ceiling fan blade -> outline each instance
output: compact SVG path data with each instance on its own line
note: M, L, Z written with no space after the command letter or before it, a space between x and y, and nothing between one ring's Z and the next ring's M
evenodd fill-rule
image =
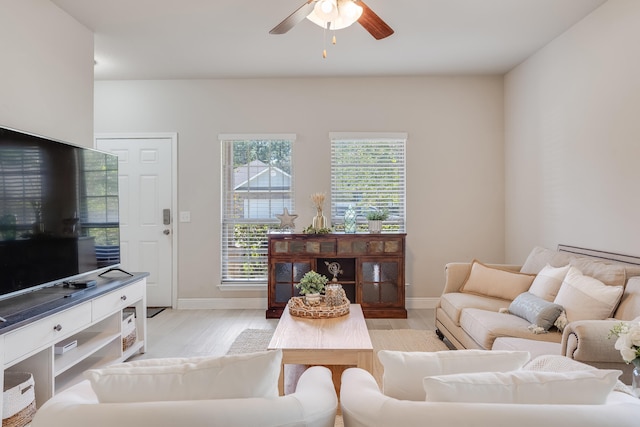
M301 6L270 31L268 32L271 34L284 34L290 30L296 25L304 19L314 8L314 3L318 0L307 0L306 3Z
M379 40L387 37L393 34L394 30L387 24L361 0L356 3L363 8L363 12L358 21L375 39Z

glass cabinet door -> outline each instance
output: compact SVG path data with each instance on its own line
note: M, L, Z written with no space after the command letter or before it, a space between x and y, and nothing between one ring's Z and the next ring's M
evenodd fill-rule
M362 302L372 304L394 304L398 303L399 264L397 261L364 261L362 264Z
M274 266L275 270L275 303L287 303L291 297L300 295L294 285L299 282L304 275L312 269L311 261L302 261L300 262L276 262Z

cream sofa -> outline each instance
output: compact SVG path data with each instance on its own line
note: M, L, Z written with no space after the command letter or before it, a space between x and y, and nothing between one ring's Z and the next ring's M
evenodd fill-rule
M143 426L166 427L186 426L193 427L252 427L256 426L271 427L333 427L338 404L330 370L323 367L311 367L300 376L295 393L284 396L225 399L215 399L119 403L100 403L88 380L83 381L56 395L45 403L37 412L31 426L36 427L115 427L138 427ZM277 388L277 379L273 386Z
M568 427L637 426L640 413L640 399L632 396L628 387L617 381L619 370L600 370L565 357L548 355L529 360L529 354L524 352L474 350L461 350L429 353L382 351L377 353L384 368L381 390L373 376L363 369L350 368L343 372L339 399L345 427L432 426L454 427L471 426Z
M345 427L386 427L391 426L414 427L430 426L435 427L466 427L470 426L517 427L600 427L605 426L628 427L637 427L640 410L640 400L622 392L612 391L604 405L521 404L433 402L402 400L383 395L374 379L367 371L357 368L349 368L342 375L340 400L343 419Z
M464 291L465 282L470 275L472 263L448 263L445 270L445 286L436 311L436 331L441 338L446 337L457 349L481 349L526 350L534 356L545 354L563 355L600 368L619 369L623 371L622 381L630 383L632 365L624 364L618 351L614 349L615 339L609 339L609 332L614 324L623 321L631 321L640 316L640 276L640 259L632 257L570 247L560 245L557 251L535 247L523 265L486 265L514 272L535 275L548 265L552 267L575 266L586 276L591 276L612 284L624 286L624 291L612 315L605 320L579 320L568 323L562 332L554 326L544 333L536 333L531 330L531 322L521 317L507 313L515 295L526 289L519 289L507 297Z

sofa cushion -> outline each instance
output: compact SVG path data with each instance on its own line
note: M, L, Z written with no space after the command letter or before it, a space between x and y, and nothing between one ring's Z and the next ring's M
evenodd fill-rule
M626 270L623 264L609 262L593 258L587 256L577 255L561 252L557 252L551 262L552 266L557 267L564 266L568 264L580 270L584 275L595 278L607 285L618 286L624 286L626 279Z
M89 370L84 373L101 403L139 402L193 400L228 398L278 397L278 380L281 368L282 354L281 350L277 350L218 357L179 358L169 359L152 359L116 365L102 369Z
M529 353L525 351L501 351L467 350L429 352L406 352L386 350L380 350L377 355L384 368L383 379L383 393L387 396L397 399L419 401L423 401L425 397L422 379L427 376L441 375L465 372L495 371L499 372L519 369L529 361Z
M562 267L554 267L548 264L542 268L533 281L529 291L533 294L548 301L553 302L562 283L570 267L569 265Z
M486 403L543 404L604 404L609 394L615 386L621 371L617 370L591 370L559 372L533 371L518 370L509 372L481 372L425 377L423 381L427 401L439 402Z
M463 309L460 319L460 324L464 331L477 343L485 349L491 349L496 338L504 336L509 337L516 337L542 341L561 342L562 334L552 329L546 333L540 334L536 334L529 330L530 322L515 315L471 308Z
M458 327L461 313L464 308L477 308L495 312L502 308L507 308L512 301L502 299L492 298L484 296L458 292L443 294L440 299L440 307L442 308L449 318L453 320Z
M594 278L584 275L576 268L572 266L569 270L554 301L557 304L563 306L568 323L578 320L602 320L610 317L619 302L623 292L622 286L609 286Z
M547 265L551 263L554 257L557 253L557 251L541 247L534 247L523 264L520 270L521 273L530 274L537 274Z
M615 318L621 320L630 321L640 315L640 277L631 277L628 281L619 305L615 312Z
M465 281L461 288L461 292L488 296L496 298L511 300L515 299L518 295L528 290L535 276L488 266L474 259L469 275Z
M509 312L528 321L537 327L541 328L545 331L552 327L555 321L562 312L563 307L557 304L548 301L529 292L525 292L516 297L509 307Z

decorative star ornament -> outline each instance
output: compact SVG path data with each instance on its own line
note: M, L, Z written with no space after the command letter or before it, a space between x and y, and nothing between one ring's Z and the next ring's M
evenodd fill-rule
M291 214L288 212L288 208L284 207L284 211L282 214L278 214L274 215L280 220L280 228L285 229L294 229L295 227L294 221L299 216L296 214Z

